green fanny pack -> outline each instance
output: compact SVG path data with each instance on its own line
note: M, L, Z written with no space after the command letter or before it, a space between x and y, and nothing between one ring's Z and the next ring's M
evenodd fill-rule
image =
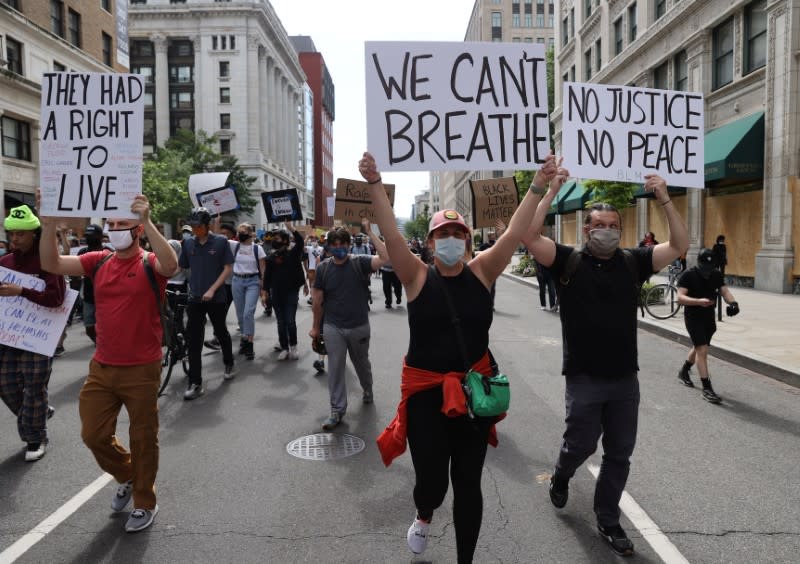
M497 416L508 411L510 403L510 388L507 376L502 373L489 377L471 369L465 376L462 384L467 400L468 407L472 415L484 417Z

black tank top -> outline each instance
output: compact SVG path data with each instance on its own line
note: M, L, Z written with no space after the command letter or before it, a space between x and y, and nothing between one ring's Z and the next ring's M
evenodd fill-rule
M437 372L464 371L464 363L452 321L452 317L443 292L442 283L446 286L458 315L470 365L478 361L488 349L489 333L493 317L493 308L490 292L465 264L461 273L453 277L441 277L433 267L429 268L425 283L418 297L407 305L410 331L409 347L405 361L409 366Z

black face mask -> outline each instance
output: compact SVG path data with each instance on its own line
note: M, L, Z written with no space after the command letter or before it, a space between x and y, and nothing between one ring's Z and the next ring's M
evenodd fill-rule
M102 238L100 237L87 237L86 242L87 242L87 246L92 247L100 247L102 244Z
M282 241L278 240L273 240L272 243L272 248L275 250L279 250L283 249L285 245Z
M238 232L237 237L240 242L244 242L248 241L251 237L252 236L248 233L244 232Z

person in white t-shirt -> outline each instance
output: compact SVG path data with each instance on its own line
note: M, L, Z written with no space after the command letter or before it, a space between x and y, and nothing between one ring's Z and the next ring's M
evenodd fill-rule
M324 253L324 249L319 244L318 238L314 235L310 235L306 241L305 254L304 259L309 287L313 287L316 271L317 264L322 260ZM308 304L312 304L312 299L310 296L307 301Z
M265 268L265 262L266 254L260 245L255 244L255 234L253 226L247 223L243 223L238 226L236 240L231 242L231 249L234 255L232 285L233 299L241 334L239 353L244 355L247 360L254 360L253 342L255 326L254 315L259 301L262 278Z

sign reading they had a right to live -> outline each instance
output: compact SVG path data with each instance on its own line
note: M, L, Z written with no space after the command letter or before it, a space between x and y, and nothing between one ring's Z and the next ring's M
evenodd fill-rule
M472 190L473 208L473 228L494 227L498 219L507 224L518 206L519 198L515 177L504 177L479 180L471 180L470 185Z
M339 178L337 181L335 206L333 218L341 220L344 224L360 224L364 217L374 222L374 211L369 193L369 183L362 181ZM395 184L383 184L391 205L394 205Z

